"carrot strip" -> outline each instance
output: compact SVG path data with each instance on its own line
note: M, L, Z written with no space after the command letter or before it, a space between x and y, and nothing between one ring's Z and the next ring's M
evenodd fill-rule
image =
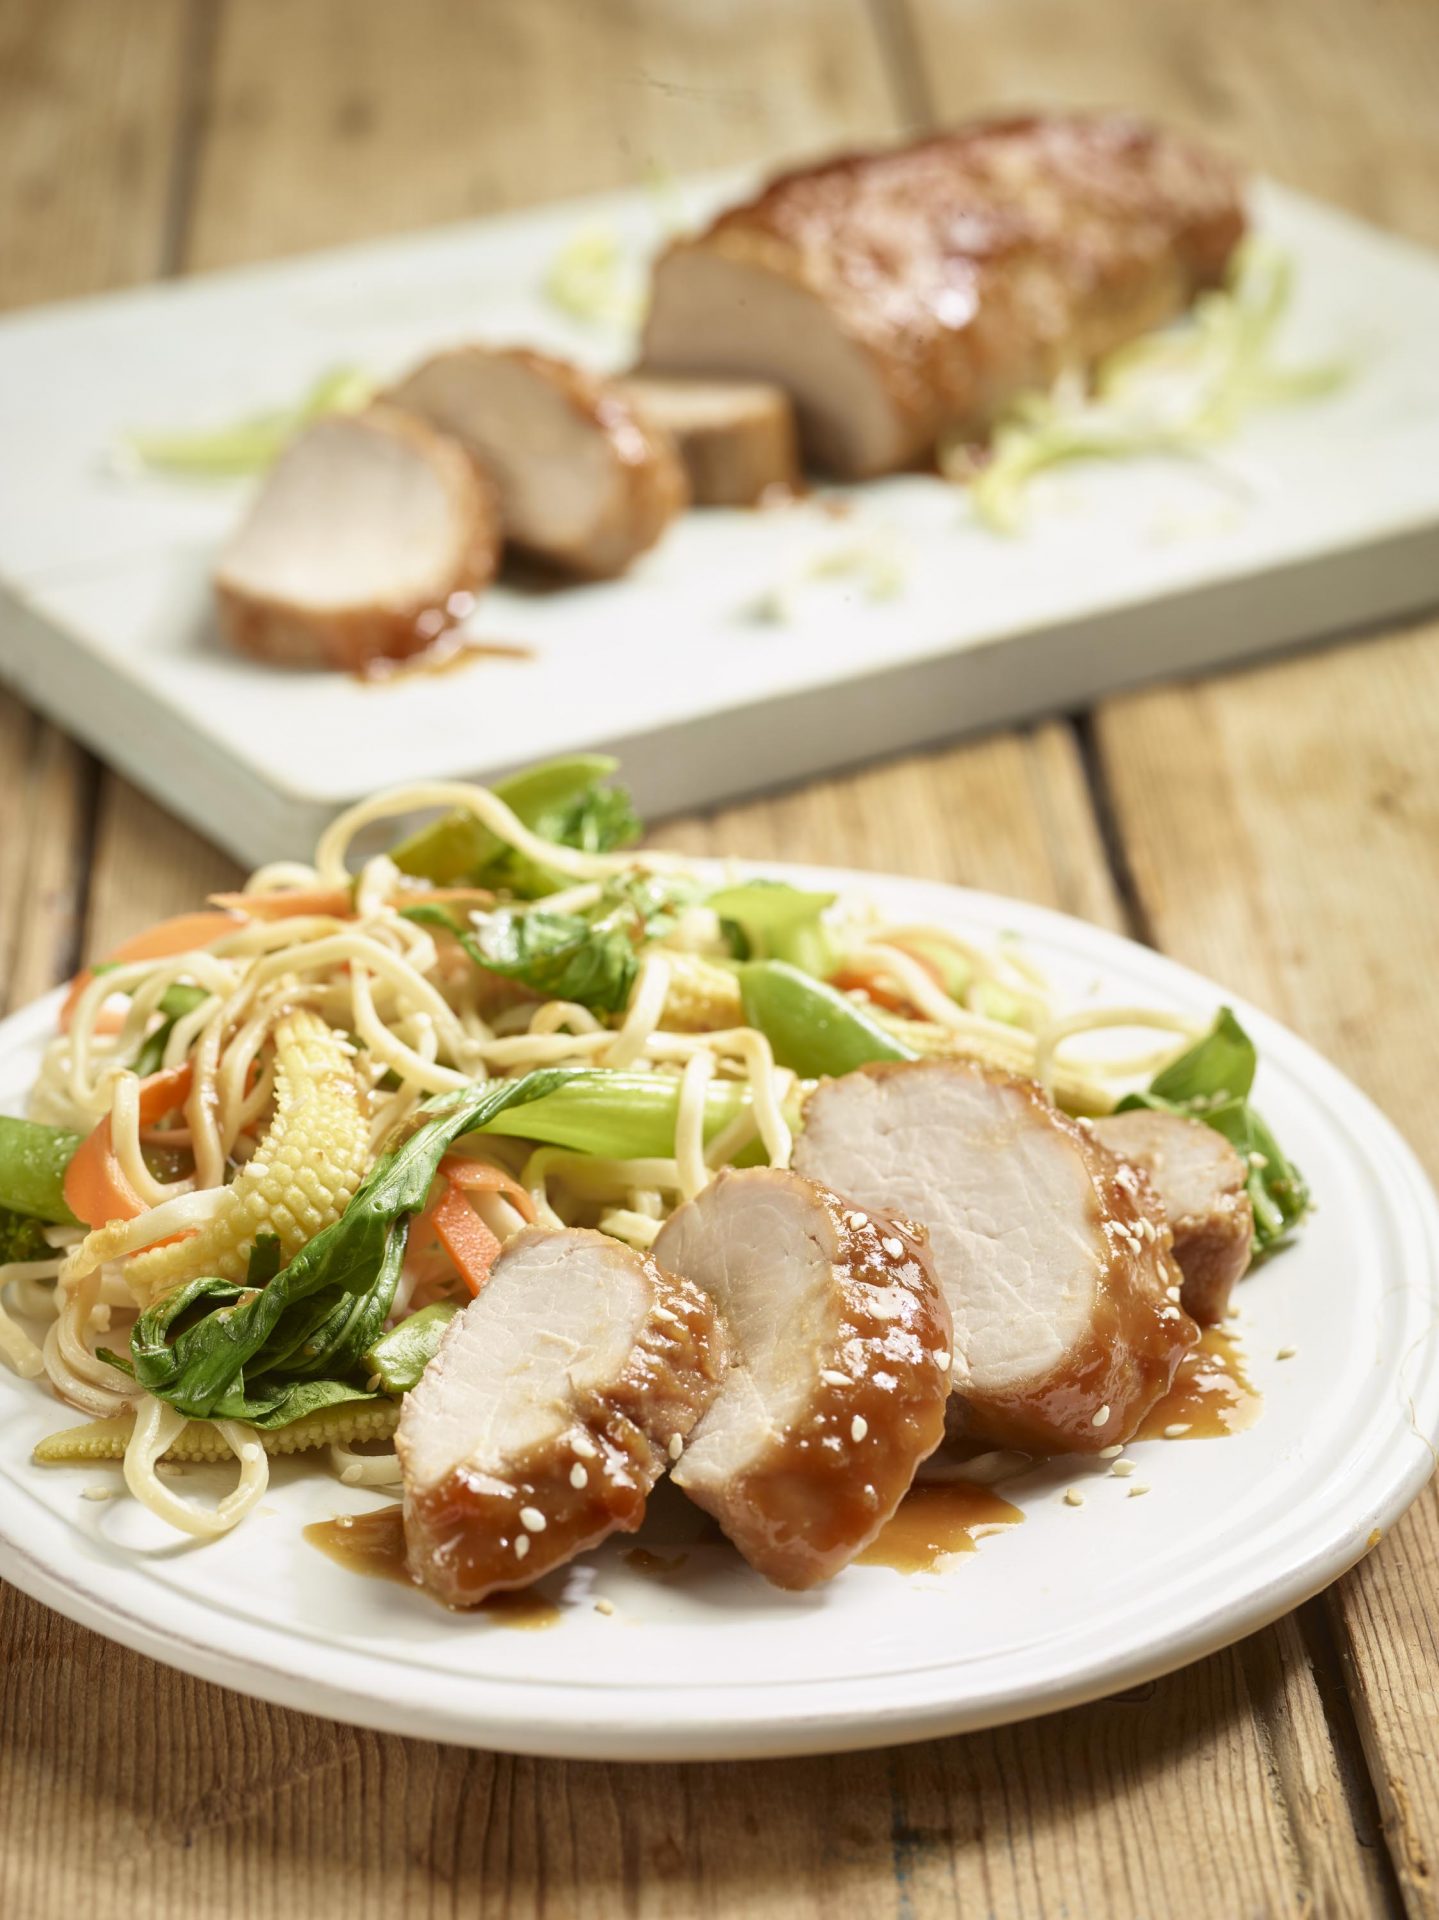
M122 942L107 956L107 964L122 964L141 960L166 958L195 949L207 947L224 934L235 931L240 923L229 912L201 911L180 915L163 921ZM59 1025L62 1032L68 1031L75 1007L81 995L95 977L93 968L84 968L72 981L60 1012Z
M475 1211L461 1188L450 1184L444 1196L429 1215L429 1221L472 1295L478 1295L486 1280L500 1251L500 1242Z
M499 1192L509 1199L528 1224L534 1224L537 1217L535 1205L528 1191L504 1170L489 1163L472 1160L459 1156L446 1156L440 1164L439 1173L453 1186L468 1192Z
M136 1218L147 1210L122 1168L114 1149L110 1115L105 1116L82 1142L67 1167L64 1182L64 1199L76 1217L93 1229L120 1220ZM151 1126L185 1102L193 1079L193 1068L187 1063L177 1068L156 1073L141 1083L138 1114L142 1125Z

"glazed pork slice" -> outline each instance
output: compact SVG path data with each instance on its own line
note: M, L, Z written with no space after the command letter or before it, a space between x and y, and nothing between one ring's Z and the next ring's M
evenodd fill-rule
M401 1463L407 1562L413 1577L454 1608L473 1605L497 1589L522 1587L618 1530L638 1528L649 1492L714 1396L725 1365L725 1339L712 1306L701 1292L615 1240L593 1231L526 1229L505 1245L483 1290L450 1327L434 1359L405 1401L395 1443Z
M1180 1273L1170 1254L1168 1229L1151 1219L1140 1177L1050 1103L1037 1086L966 1060L938 1060L868 1067L818 1087L806 1103L804 1131L795 1145L797 1169L845 1193L859 1206L891 1204L927 1226L934 1269L954 1317L953 1380L970 1438L1033 1452L1090 1451L1127 1440L1165 1390L1198 1332L1179 1304Z
M796 403L805 453L843 476L862 477L901 468L929 455L942 436L979 437L1018 392L1042 387L1181 313L1199 290L1218 284L1245 224L1234 173L1224 161L1188 140L1117 114L1009 118L975 124L893 151L845 156L779 177L751 201L722 213L705 232L673 244L656 263L641 359L646 370L764 379L785 387Z
M714 1402L695 1428L672 1475L677 1484L715 1519L747 1561L782 1588L806 1589L832 1577L872 1540L911 1485L916 1467L942 1440L949 1381L950 1320L915 1227L876 1208L864 1215L822 1187L785 1170L727 1171L672 1215L655 1242L655 1260L705 1291L729 1327L732 1362Z
M457 437L497 483L505 538L544 563L571 574L598 578L617 575L654 543L687 501L686 482L677 452L666 434L643 417L618 388L559 359L526 349L496 349L471 344L437 354L418 367L392 391L389 399Z
M622 378L618 386L641 414L667 432L676 445L685 468L693 504L700 506L751 506L769 489L795 489L800 479L797 436L793 406L782 388L765 382L698 379L640 373Z
M1247 1190L1248 1171L1234 1147L1215 1129L1189 1117L1156 1111L1135 1110L1098 1119L1092 1126L1093 1135L1115 1154L1142 1171L1158 1198L1173 1235L1173 1253L1183 1275L1182 1305L1200 1325L1216 1325L1227 1313L1231 1291L1250 1266L1254 1231L1253 1211Z
M473 597L493 578L499 555L499 523L492 489L461 446L421 421L379 404L357 414L323 418L302 430L280 456L219 562L215 580L223 630L237 649L284 665L357 670L376 658L400 658L423 648L470 610Z

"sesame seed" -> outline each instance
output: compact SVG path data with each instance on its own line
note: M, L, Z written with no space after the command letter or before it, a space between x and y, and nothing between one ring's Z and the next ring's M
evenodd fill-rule
M378 1389L381 1383L381 1376L377 1373L372 1375L367 1379L365 1390L372 1393Z
M601 1597L594 1602L594 1610L604 1616L612 1616L615 1612L614 1603L609 1599Z
M82 1489L81 1497L88 1501L107 1501L115 1496L116 1489L103 1484L93 1484Z
M571 1469L569 1477L571 1486L576 1489L582 1489L588 1484L588 1473L585 1467L577 1462Z
M1116 1443L1099 1450L1098 1458L1112 1459L1120 1455L1123 1451L1122 1444Z
M598 1449L593 1441L586 1435L581 1433L574 1435L572 1443L574 1452L583 1458L590 1459L596 1458L598 1454Z
M1129 1497L1139 1497L1146 1494L1151 1490L1149 1485L1146 1483L1135 1482L1129 1489Z
M657 1305L652 1310L653 1317L671 1324L679 1324L678 1318L674 1313L662 1306Z
M936 1365L942 1370L946 1371L951 1367L952 1357L948 1351L940 1350L933 1355Z
M256 1179L263 1180L269 1177L271 1170L269 1164L252 1159L247 1166L246 1171L253 1175Z
M1084 1495L1077 1487L1071 1487L1064 1493L1064 1500L1067 1505L1074 1508L1078 1508L1084 1506Z
M1180 1300L1181 1296L1181 1289L1177 1286L1171 1286L1166 1289L1166 1298L1176 1302Z
M839 1387L843 1387L852 1383L850 1375L835 1369L825 1368L820 1370L820 1378L828 1384Z
M1261 1170L1267 1167L1269 1163L1267 1157L1262 1152L1254 1151L1248 1155L1248 1162L1251 1167L1257 1170Z
M1167 1425L1163 1430L1163 1437L1172 1439L1180 1437L1189 1432L1191 1423L1178 1422Z
M885 1253L896 1259L902 1256L904 1250L902 1242L897 1237L887 1236L882 1239L881 1245Z
M523 1527L529 1532L538 1533L545 1530L547 1523L545 1515L538 1509L532 1506L526 1506L520 1510L519 1518Z
M263 1450L259 1443L251 1441L242 1445L239 1456L242 1464L254 1464L260 1457Z
M1132 1460L1124 1459L1117 1459L1110 1469L1111 1474L1117 1477L1126 1478L1132 1475L1136 1469L1135 1464Z
M1097 1428L1102 1427L1108 1423L1111 1415L1111 1406L1107 1403L1099 1408L1093 1415L1091 1424Z
M530 1551L530 1541L527 1535L522 1534L517 1536L513 1544L516 1560L522 1560Z
M1295 1357L1297 1349L1291 1346L1286 1346L1277 1350L1276 1355L1276 1360L1282 1361Z
M853 1229L858 1230L868 1225L868 1215L862 1212L852 1212L847 1217L847 1224Z
M684 1447L684 1440L682 1435L675 1433L670 1438L667 1449L669 1457L672 1461L676 1461L681 1457Z
M361 1469L358 1465L352 1464L343 1469L340 1476L342 1483L352 1485L358 1483L361 1477Z
M862 1442L868 1431L868 1423L862 1415L855 1415L852 1420L850 1430L851 1439L855 1443Z

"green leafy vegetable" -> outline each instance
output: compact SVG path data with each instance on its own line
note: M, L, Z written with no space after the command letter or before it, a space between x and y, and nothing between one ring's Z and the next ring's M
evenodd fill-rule
M633 845L642 831L625 788L606 784L619 765L607 756L587 755L552 761L495 784L493 791L532 832L557 844L600 854ZM537 865L508 847L468 812L457 809L393 847L391 856L402 871L440 886L469 885L507 892L519 898L537 898L564 885L563 878Z
M158 1009L164 1017L161 1024L145 1040L135 1058L133 1069L139 1076L145 1077L159 1070L162 1064L165 1048L178 1020L211 998L209 990L182 982L175 982L168 987L158 1003Z
M707 902L726 928L738 959L783 961L819 978L828 978L836 969L838 953L821 916L835 902L835 894L805 891L782 882L755 880L710 894Z
M70 1131L4 1115L0 1120L0 1207L50 1224L72 1226L81 1224L65 1202L63 1189L65 1172L80 1142L80 1136Z
M384 1156L361 1185L340 1219L315 1237L262 1288L240 1287L216 1278L199 1278L142 1312L131 1335L134 1375L147 1390L194 1418L230 1418L278 1426L320 1405L367 1397L364 1388L345 1382L378 1338L392 1303L412 1214L423 1206L442 1156L455 1139L482 1126L505 1110L556 1092L572 1077L569 1070L551 1069L513 1081L491 1082L424 1103L420 1125L402 1144Z
M1254 1214L1256 1254L1271 1251L1286 1239L1310 1207L1310 1193L1300 1171L1290 1162L1249 1099L1257 1067L1257 1050L1229 1008L1223 1008L1208 1035L1156 1076L1147 1092L1133 1094L1120 1101L1118 1111L1146 1108L1181 1114L1204 1122L1230 1141L1248 1168L1247 1188Z
M411 1391L434 1355L449 1323L460 1310L456 1303L439 1301L411 1315L378 1339L365 1357L372 1376L378 1375L381 1388L390 1395Z
M325 372L296 404L248 416L223 427L196 432L136 433L126 436L119 445L124 458L144 469L189 479L216 480L243 477L267 469L297 430L328 413L358 411L374 397L375 383L356 369L342 367Z
M44 1225L40 1220L0 1207L0 1265L12 1263L42 1261L53 1257L54 1251L44 1237Z
M542 907L503 906L472 917L469 927L444 907L428 904L401 909L405 918L444 929L457 939L477 966L515 981L548 998L571 1000L599 1012L618 1012L626 1007L639 965L639 947L646 941L659 938L673 926L676 909L700 893L694 882L635 873L607 882L593 908L582 914L553 913Z
M481 1130L598 1156L624 1159L672 1156L678 1105L678 1079L654 1074L575 1070L561 1086L521 1107L503 1109L486 1122ZM750 1102L747 1084L714 1080L706 1088L704 1131L707 1140L733 1120Z
M757 961L743 966L739 972L745 1019L768 1037L777 1062L806 1078L837 1077L876 1060L914 1060L916 1053L878 1025L867 1013L835 989L783 961Z
M574 1001L597 1011L614 1012L626 1006L638 966L634 940L627 926L595 924L581 916L546 912L541 909L502 908L477 918L474 929L466 928L440 906L419 906L403 910L405 917L424 924L441 927L453 935L477 966L519 983L548 998Z

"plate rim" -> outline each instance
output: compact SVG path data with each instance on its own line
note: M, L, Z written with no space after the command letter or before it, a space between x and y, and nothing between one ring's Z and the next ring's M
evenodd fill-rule
M246 1652L233 1653L203 1628L219 1617L201 1597L166 1587L163 1627L86 1585L75 1527L36 1499L35 1548L11 1525L10 1498L0 1502L0 1574L33 1598L93 1631L173 1668L278 1706L402 1735L534 1756L635 1761L761 1758L874 1747L974 1730L1058 1711L1161 1676L1208 1655L1277 1619L1342 1575L1405 1511L1432 1476L1439 1437L1439 1367L1431 1367L1424 1405L1416 1388L1407 1429L1399 1426L1360 1482L1364 1512L1316 1529L1208 1624L1184 1619L1110 1655L1084 1659L1069 1673L1048 1671L975 1695L962 1684L970 1663L824 1682L825 1701L815 1706L816 1681L750 1680L724 1690L656 1689L646 1698L623 1688L583 1695L566 1683L385 1666L363 1648L327 1643L261 1622L246 1622ZM1026 931L1113 972L1136 959L1160 992L1225 999L1255 1035L1263 1058L1278 1056L1306 1091L1321 1095L1326 1127L1337 1108L1390 1174L1386 1208L1433 1301L1439 1302L1439 1200L1405 1138L1367 1095L1291 1029L1205 975L1124 935L1043 905L918 876L774 861L695 860L696 867L761 873L852 894L893 889L929 896L945 921L991 928L1016 915ZM0 1058L31 1044L50 1024L64 988L58 988L0 1022ZM1439 1315L1390 1369L1405 1369L1420 1348L1439 1358Z

